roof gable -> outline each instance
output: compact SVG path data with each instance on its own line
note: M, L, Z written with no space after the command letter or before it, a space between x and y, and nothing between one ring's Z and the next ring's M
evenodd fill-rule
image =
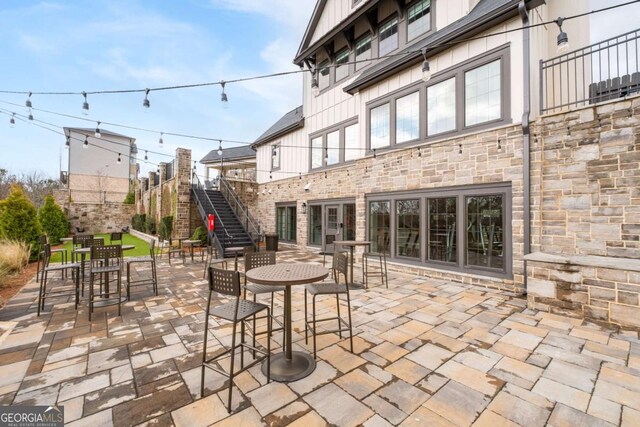
M256 140L251 147L256 147L273 139L283 135L304 125L303 108L300 106L287 113L261 135Z
M204 157L200 161L201 164L212 163L218 163L223 159L227 161L246 159L255 158L255 150L251 146L247 145L228 148L222 150L222 155L218 154L218 149L212 150Z

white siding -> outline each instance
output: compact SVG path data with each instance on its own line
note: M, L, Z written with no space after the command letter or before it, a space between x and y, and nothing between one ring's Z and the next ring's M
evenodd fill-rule
M353 12L358 9L370 0L364 0L352 7L352 0L327 0L324 10L322 12L314 33L311 39L310 44L314 43L330 31L342 21L346 19Z

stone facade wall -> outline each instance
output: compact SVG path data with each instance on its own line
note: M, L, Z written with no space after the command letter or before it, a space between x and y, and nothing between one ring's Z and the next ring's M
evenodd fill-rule
M640 328L640 306L638 301L640 292L640 195L640 96L629 99L615 101L566 113L544 116L537 124L538 134L537 155L532 165L532 200L534 216L532 224L533 253L527 263L529 308L575 315L622 326Z
M294 203L297 207L297 242L300 247L307 247L307 215L302 215L302 203L326 199L353 198L356 204L356 239L364 239L366 235L366 195L373 193L428 189L442 189L475 184L494 184L510 182L512 195L512 215L513 279L497 279L471 274L445 271L432 268L408 266L398 263L389 263L390 268L412 273L507 290L522 294L524 280L523 241L523 171L521 126L511 125L497 129L432 143L419 147L405 148L360 159L353 164L328 170L325 177L325 171L307 174L301 181L297 176L260 185L255 205L251 210L264 226L267 233L274 233L276 224L275 213L275 203ZM304 190L306 183L310 184L309 192ZM498 149L498 137L501 141L501 149ZM356 253L363 252L360 247Z
M104 233L116 231L120 231L124 226L131 226L131 221L132 217L136 212L134 205L127 205L120 203L72 203L68 205L68 216L71 232L75 232L77 227L84 228L86 233Z
M135 196L136 200L136 212L145 214L149 217L153 218L157 225L163 217L170 215L174 217L172 237L189 237L192 231L191 222L191 200L190 196L191 176L191 150L179 148L176 151L176 160L174 177L166 181L166 163L159 164L159 185L153 186L156 172L149 172L149 177L140 179L136 184ZM150 185L146 191L148 181Z

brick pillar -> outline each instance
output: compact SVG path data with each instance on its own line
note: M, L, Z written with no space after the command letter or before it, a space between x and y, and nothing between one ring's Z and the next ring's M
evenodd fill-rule
M187 149L179 148L176 150L175 177L175 181L177 196L176 212L174 214L174 233L176 237L190 237L190 207L191 195L190 191L191 179L191 150Z
M161 218L167 214L162 211L162 192L163 184L166 179L166 171L167 165L163 162L159 164L159 183L158 190L156 194L156 223L160 225Z

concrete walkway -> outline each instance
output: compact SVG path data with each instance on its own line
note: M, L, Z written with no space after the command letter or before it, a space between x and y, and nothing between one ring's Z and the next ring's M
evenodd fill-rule
M208 282L202 280L202 263L159 263L160 295L156 298L147 289L139 288L117 318L116 308L98 309L89 323L85 300L77 312L72 303L61 299L49 301L42 316L36 317L37 283L31 282L0 311L1 338L0 347L0 405L64 405L66 426L116 425L193 426L220 425L368 426L513 425L529 426L640 425L640 341L637 332L610 330L581 320L527 310L525 300L496 291L440 280L390 273L389 289L379 286L352 292L355 355L348 351L348 341L329 334L319 338L317 368L312 375L295 383L268 383L257 366L236 378L233 415L229 416L222 402L226 397L223 377L207 370L205 399L200 398L200 367ZM302 286L293 289L294 349L312 350L304 342ZM321 256L295 251L278 252L278 262L295 261L321 263ZM209 335L224 344L229 343L230 327L212 322ZM335 310L333 297L322 304L321 313ZM276 352L283 339L281 333L274 335L272 347ZM276 314L282 314L282 299L276 301Z

